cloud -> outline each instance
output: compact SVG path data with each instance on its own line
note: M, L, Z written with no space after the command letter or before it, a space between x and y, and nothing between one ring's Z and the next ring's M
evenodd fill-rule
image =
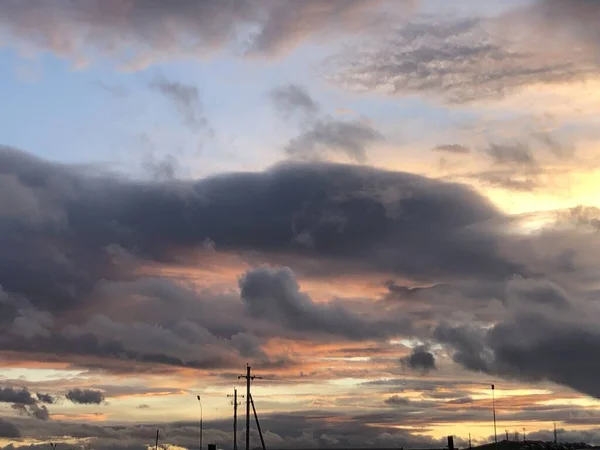
M367 158L367 148L384 139L382 134L366 121L360 120L339 120L324 114L319 115L320 106L309 94L304 87L296 85L288 85L273 90L270 94L271 99L276 109L288 119L292 117L293 113L300 113L301 121L300 127L301 131L299 135L291 139L284 149L289 156L302 160L325 160L327 153L340 153L357 162L365 162Z
M337 151L358 162L365 162L367 158L367 148L377 142L383 140L383 136L370 125L361 121L341 121L328 119L324 121L318 120L302 133L290 141L285 149L290 156L310 159L315 158L320 158L328 151Z
M6 291L25 295L34 306L52 311L70 308L88 299L97 283L103 280L126 280L134 277L127 267L116 263L111 249L119 248L141 260L169 262L177 250L202 246L206 239L231 250L252 249L263 253L289 251L300 256L308 253L321 256L325 263L360 265L363 270L385 270L412 276L440 275L446 273L499 276L517 270L513 264L498 257L489 236L478 236L474 230L465 236L466 227L502 217L488 201L462 185L439 182L412 174L388 172L362 167L317 163L285 164L261 173L223 175L196 181L171 183L140 183L100 174L89 175L70 167L46 162L5 147L0 153L1 171L18 177L20 188L29 189L41 200L47 197L54 199L54 213L49 217L44 214L42 222L32 222L29 215L23 216L17 229L10 216L0 213L5 231L0 239L6 251L0 262L0 283ZM54 214L62 215L70 226L64 227L55 225ZM418 259L406 256L411 253L420 255ZM67 252L75 245L78 252ZM8 255L20 255L18 260Z
M262 414L261 426L266 444L272 448L346 448L355 446L366 448L371 445L380 448L440 448L442 441L391 426L372 427L365 424L361 419L350 414L336 416L327 412L311 410L292 413ZM34 436L45 443L31 448L42 449L55 436L70 436L88 441L94 448L103 449L115 448L120 449L142 448L153 442L158 427L161 431L161 442L167 445L192 449L198 442L197 423L183 422L140 424L118 424L111 426L102 426L61 421L51 422L34 422L30 420L22 424L27 433L24 437ZM223 447L231 444L231 422L227 419L216 421L204 421L204 439ZM258 434L254 428L251 432L251 442L259 442ZM330 420L338 417L344 420Z
M0 388L0 402L12 403L24 405L32 405L36 403L36 401L28 390L24 388L20 390L17 390L10 387L6 387L4 388Z
M385 404L392 406L405 406L410 405L411 402L409 398L398 396L400 395L395 395L390 397L385 400Z
M467 369L531 382L544 380L567 386L591 396L600 397L600 392L595 381L600 371L592 356L600 344L600 335L596 327L597 313L592 304L575 296L549 280L517 278L508 283L506 301L508 310L506 316L490 327L459 325L442 322L435 331L435 338L453 350L453 360Z
M41 406L36 403L29 405L17 403L10 406L15 411L20 415L25 416L29 416L37 419L46 421L50 419L50 415L45 405L41 405Z
M436 369L436 363L434 354L430 352L428 346L419 346L414 348L408 356L404 358L402 358L401 363L408 368L426 373Z
M425 95L450 104L460 104L497 99L537 84L556 84L583 80L598 73L600 67L595 57L588 52L573 52L572 47L554 39L557 45L550 47L540 44L550 36L549 30L531 27L540 12L539 8L532 10L517 10L494 18L445 18L424 16L404 24L386 38L370 41L331 60L331 74L327 78L351 90L383 92L392 95ZM554 4L566 5L570 2L556 0ZM545 2L539 2L543 11ZM585 1L575 2L581 6Z
M539 179L540 171L535 169L530 169L522 166L518 168L489 170L482 171L466 177L480 182L485 185L497 188L501 188L509 191L528 192L533 192L542 185Z
M55 402L55 398L49 394L43 394L38 392L36 395L40 402L42 402L48 404L52 404Z
M30 392L25 387L20 390L17 390L11 387L6 387L4 388L0 388L0 402L12 403L11 408L19 414L21 415L30 416L42 420L49 420L49 413L46 407L43 405L38 404L37 399L32 396Z
M323 339L326 334L352 339L385 337L406 329L401 312L385 318L374 316L365 321L350 309L369 311L365 302L354 302L347 308L339 299L320 306L299 289L294 275L324 278L334 275L383 274L426 281L440 281L456 277L498 279L523 270L520 265L500 255L495 234L475 230L483 223L504 218L486 200L464 186L441 182L406 173L388 172L357 166L319 163L288 163L257 173L226 174L194 181L136 181L98 171L51 163L5 147L0 152L0 173L15 178L11 189L26 190L40 204L51 198L53 209L32 211L18 216L0 210L0 243L6 251L0 254L0 284L5 291L0 306L0 349L13 357L64 360L78 367L100 367L113 371L160 370L165 365L203 369L223 369L241 365L243 358L252 358L258 365L295 364L288 358L275 358L264 353L265 338L295 335L307 339ZM248 250L258 253L261 263L289 266L291 271L246 272L245 282L255 281L259 294L249 295L248 284L242 285L242 295L198 292L166 277L141 275L145 265L191 264L210 267L214 258L236 253L243 261ZM269 306L268 315L279 318L266 328L250 310ZM294 319L285 308L300 308L304 315ZM206 240L216 243L216 249L206 253Z
M243 275L239 281L241 296L252 316L281 323L283 327L289 328L299 331L308 331L341 336L349 339L358 340L388 337L406 332L407 324L391 320L387 321L383 320L372 322L353 313L341 304L332 304L324 305L314 303L308 295L301 292L293 272L288 268L277 269L259 268L250 271Z
M104 394L100 391L91 390L85 389L84 390L78 389L74 389L68 391L65 397L69 400L74 403L83 404L101 404L105 401Z
M304 87L297 85L292 84L274 89L270 94L271 99L278 110L288 115L298 111L305 114L317 113L320 107L310 95Z
M150 84L150 87L160 93L171 102L186 125L194 130L205 129L209 129L210 127L204 114L204 110L198 88L194 86L168 80L163 77L159 77Z
M181 57L197 57L228 48L245 54L273 56L288 52L304 41L326 33L329 38L364 29L372 25L380 2L368 0L334 0L323 3L319 0L298 1L292 0L240 0L235 2L215 0L180 0L173 2L161 2L158 6L141 0L94 0L72 6L61 0L38 2L26 6L18 0L10 0L0 5L0 14L3 18L0 32L17 44L25 44L36 49L53 52L60 56L74 58L79 65L89 62L90 58L109 57L128 67L144 67L156 61Z
M470 149L468 147L458 144L447 144L443 145L439 145L433 148L432 150L436 152L443 152L455 154L466 154L470 153Z
M491 144L485 151L488 156L497 164L502 164L531 165L535 163L534 157L529 147L522 143L515 143L513 144Z
M600 8L596 2L587 0L539 0L526 10L528 14L528 20L543 33L543 38L551 33L563 40L566 40L572 51L586 52L588 50L597 50L599 34L596 24L600 17Z
M3 419L0 419L0 437L7 438L20 438L21 434L18 428L13 424Z
M136 407L138 409L149 409L150 407L150 405L146 404L141 404Z

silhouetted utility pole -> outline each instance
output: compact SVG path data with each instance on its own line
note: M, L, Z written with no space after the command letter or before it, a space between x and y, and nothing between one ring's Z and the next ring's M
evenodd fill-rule
M250 409L251 395L250 390L251 384L251 380L263 378L251 375L251 367L247 363L246 371L246 375L242 375L238 376L238 380L242 378L246 379L246 443L245 450L250 450Z
M238 400L237 389L234 388L234 394L232 395L228 395L229 398L233 397L233 399L232 403L234 407L234 416L233 427L234 441L233 450L238 450L237 441L237 412L238 406L242 403L238 403Z
M556 423L554 423L554 444L556 448L558 443L557 437L557 434Z
M523 442L526 443L526 430L523 426Z
M469 449L473 448L472 447L471 438L471 433L469 433Z
M203 410L202 403L200 395L197 395L197 399L199 403L200 411L199 432L200 430L199 437L199 450L203 450Z
M266 448L263 436L258 417L256 411L255 405L251 396L250 395L250 399L255 419L259 433L260 441L261 439L262 450L266 450Z
M157 429L156 433L155 450L158 450L159 432L159 429Z
M506 428L505 430L506 440L508 443L509 439L509 432Z
M492 395L493 415L494 429L495 449L496 450L498 450L497 429L496 426L496 421L495 400L495 393L494 395L495 388L494 384L491 385Z

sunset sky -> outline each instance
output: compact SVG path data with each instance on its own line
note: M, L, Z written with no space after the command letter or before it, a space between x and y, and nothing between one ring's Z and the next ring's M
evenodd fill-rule
M493 440L491 383L495 385L499 438L526 429L528 439L551 439L554 422L563 441L600 441L600 0L0 0L0 450L21 446L100 449L146 449L160 427L163 444L197 450L201 395L205 443L232 449L230 395L249 362L259 377L252 389L268 448L441 447L451 433L459 446ZM252 426L252 448L261 444Z

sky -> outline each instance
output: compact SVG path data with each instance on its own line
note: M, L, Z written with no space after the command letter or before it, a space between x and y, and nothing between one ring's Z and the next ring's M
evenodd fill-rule
M158 427L163 447L197 449L202 415L204 443L232 449L232 393L248 363L261 379L254 382L253 395L268 448L442 448L448 434L461 446L493 441L492 383L500 438L525 431L529 439L552 439L554 423L560 440L600 443L600 326L600 113L600 1L593 0L140 0L2 0L0 12L0 449L72 448L134 450L152 445ZM252 448L261 445L255 426L251 425Z

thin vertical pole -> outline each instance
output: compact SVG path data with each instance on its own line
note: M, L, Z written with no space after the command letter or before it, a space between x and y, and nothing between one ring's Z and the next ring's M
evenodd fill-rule
M238 401L237 388L234 388L234 392L233 395L229 395L226 397L232 397L233 399L234 412L233 425L233 438L234 442L233 446L233 450L238 450L237 435L237 413L239 404Z
M203 450L203 409L200 395L196 395L199 403L200 409L200 420L199 424L200 428L199 441L199 450Z
M250 395L251 371L251 367L247 363L246 374L246 443L245 450L249 450L250 444Z
M259 433L260 438L262 447L263 450L266 450L266 448L263 436L258 417L256 411L255 405L252 398L250 398L255 419Z
M260 379L263 377L251 376L251 368L249 364L247 364L246 371L246 375L242 375L238 376L238 379L242 378L246 378L246 450L250 450L250 402L250 390L251 380L256 379Z
M498 450L497 432L496 423L495 399L495 387L492 383L491 388L492 392L493 412L494 432L495 445L496 449L497 450Z
M237 410L238 406L237 399L237 389L234 388L234 426L233 424L234 431L233 429L234 437L234 450L238 450L237 443Z
M554 444L556 448L558 443L557 437L557 434L556 423L554 423Z
M159 429L157 429L156 433L155 450L158 450L159 432Z

